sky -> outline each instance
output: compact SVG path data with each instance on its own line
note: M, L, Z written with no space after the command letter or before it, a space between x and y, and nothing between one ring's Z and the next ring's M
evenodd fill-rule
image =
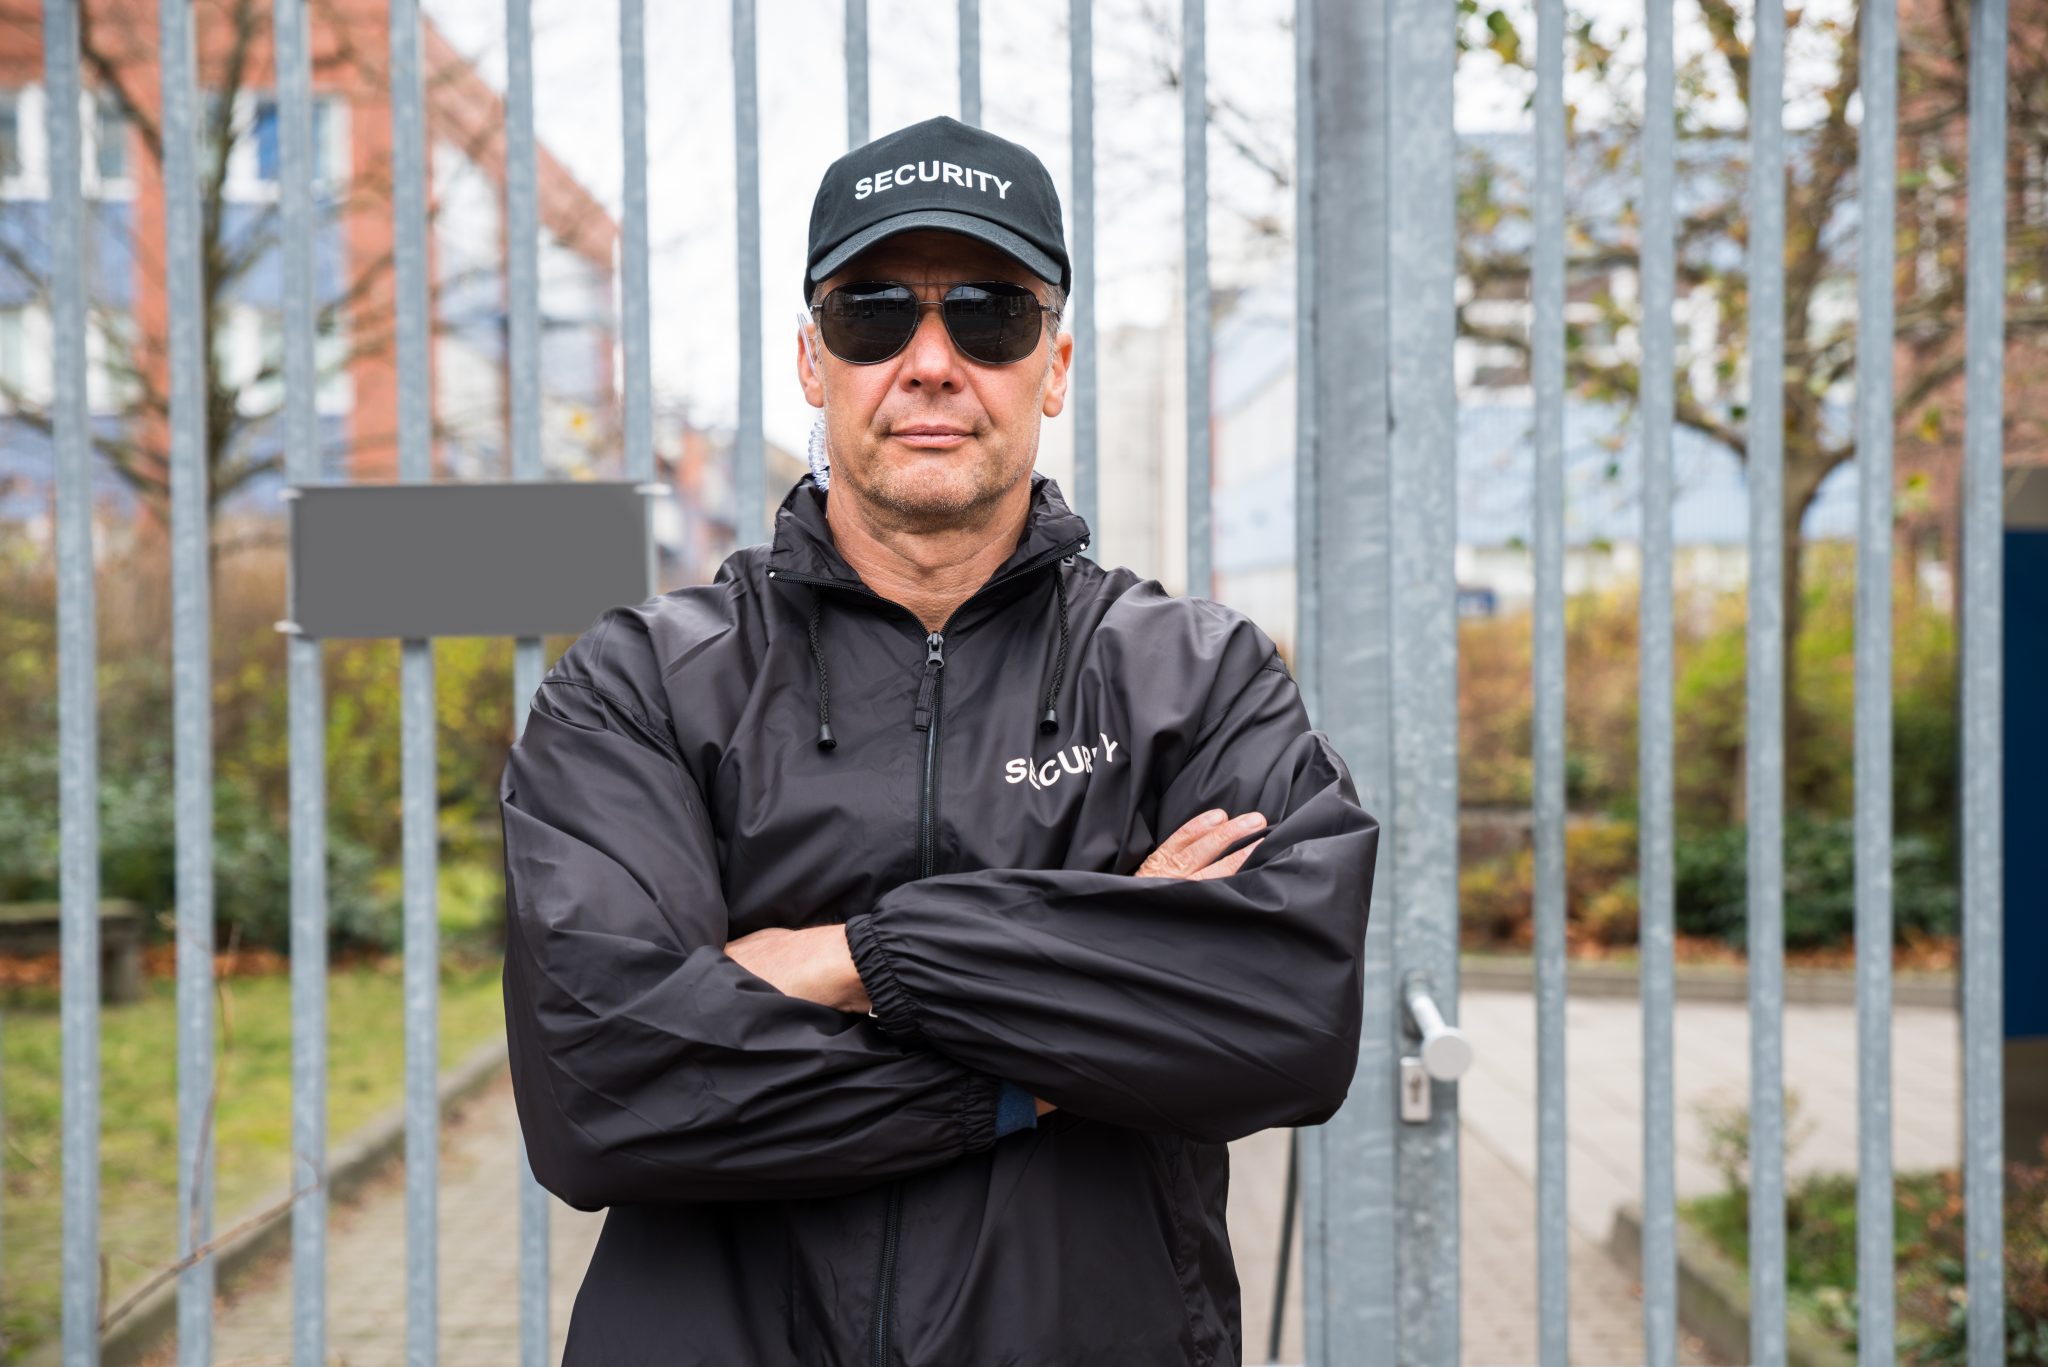
M738 389L734 115L729 5L647 5L648 133L654 384L662 401L685 401L697 423L730 424ZM1181 289L1181 135L1178 0L1103 0L1095 6L1098 327L1167 322ZM757 8L766 431L770 439L800 452L812 416L795 383L795 334L809 210L820 176L846 148L842 0L769 0ZM1234 0L1207 6L1208 83L1214 111L1209 141L1211 278L1219 289L1292 270L1293 0ZM622 155L616 0L534 0L536 117L540 138L615 215L621 210ZM983 125L1034 149L1048 166L1071 220L1067 6L1054 0L981 0ZM870 0L871 138L936 114L958 114L956 7L933 0ZM1460 63L1455 100L1460 131L1527 127L1528 79L1481 52ZM425 0L426 14L502 89L504 66L501 0ZM1624 55L1641 51L1637 7L1614 0L1577 4L1609 39L1633 26ZM1677 7L1681 53L1705 42L1690 6ZM1812 61L1796 49L1788 57L1791 87L1814 73ZM1600 100L1574 85L1582 119L1603 117ZM1530 4L1504 6L1526 29ZM1819 0L1817 7L1846 8L1849 0Z
M649 175L654 378L660 396L686 399L699 422L730 423L738 384L734 147L729 7L648 5ZM1180 288L1181 197L1180 104L1162 60L1178 65L1178 3L1099 4L1095 20L1099 324L1165 322ZM823 171L847 146L840 0L778 0L763 6L758 46L766 428L770 439L800 451L812 414L795 385L794 341L810 206ZM615 0L534 0L536 115L539 137L603 203L618 212L622 172ZM1072 230L1066 5L983 0L983 124L1037 151L1053 176ZM1218 5L1209 25L1212 91L1284 169L1292 158L1291 0ZM953 6L870 0L871 138L936 114L959 113ZM1212 137L1211 184L1220 208L1211 215L1213 278L1221 283L1292 266L1286 242L1245 226L1256 215L1291 223L1293 190L1216 147ZM487 0L429 0L427 14L502 87L502 7Z

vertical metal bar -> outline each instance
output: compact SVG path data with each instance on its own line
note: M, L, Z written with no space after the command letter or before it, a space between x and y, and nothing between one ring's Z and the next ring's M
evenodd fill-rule
M543 478L541 444L539 249L540 230L536 163L531 0L506 0L507 85L506 104L507 301L509 313L510 431L511 479L527 482ZM534 1179L522 1134L516 1141L518 1152L520 1350L523 1367L546 1367L549 1354L549 1195ZM527 700L537 688L542 670L542 641L536 637L522 637L514 640L515 712L523 732Z
M1070 0L1070 90L1073 181L1071 234L1073 287L1068 306L1069 327L1075 342L1069 382L1074 401L1075 510L1090 525L1095 558L1102 561L1104 529L1099 521L1099 404L1095 280L1094 102L1092 0Z
M437 1352L437 1233L438 1111L436 1102L438 961L434 677L431 640L410 638L401 643L401 773L404 947L407 1282L406 1354L408 1367L431 1367ZM418 0L391 0L390 48L400 470L402 480L429 481L433 476L428 378L430 360L425 135Z
M961 119L963 123L978 126L982 123L981 104L980 27L979 0L958 0L958 55Z
M1537 1100L1537 1245L1539 1360L1545 1367L1566 1367L1568 1348L1565 1047L1565 825L1564 420L1564 177L1566 153L1563 94L1563 0L1538 0L1534 114L1536 166L1533 194L1531 367L1534 400L1533 805L1534 881L1534 962L1538 1059Z
M1780 1362L1785 1350L1785 1241L1782 1037L1783 979L1783 693L1786 664L1783 640L1783 263L1784 217L1782 107L1784 27L1783 0L1757 0L1749 96L1749 408L1747 466L1749 533L1746 807L1748 816L1747 945L1751 1048L1750 1185L1749 1214L1752 1361Z
M551 1361L549 1236L550 1198L533 1173L523 1135L516 1141L518 1153L520 1224L520 1338L522 1367L545 1367ZM531 709L529 703L541 683L544 672L543 644L538 638L521 638L516 643L514 661L514 699L515 740L523 735Z
M1455 10L1434 0L1391 0L1392 62L1387 82L1393 115L1390 165L1389 235L1390 507L1400 513L1390 519L1394 786L1390 825L1395 906L1394 958L1397 974L1420 969L1432 976L1445 1016L1455 1021L1457 998L1457 822L1455 526L1456 397L1454 388L1455 284L1454 118ZM1397 1147L1399 1357L1402 1361L1448 1363L1459 1360L1458 1100L1455 1085L1434 1083L1430 1122L1400 1125Z
M1970 1367L1990 1367L2005 1360L2005 1303L2003 1245L2002 717L2003 532L2002 528L2007 18L2006 0L1973 0L1970 16L1966 262L1966 407L1962 480L1962 818L1964 1109L1964 1190Z
M868 47L868 20L866 0L844 0L845 39L844 44L848 139L849 148L857 147L869 141L870 103L870 81Z
M326 1362L326 1233L328 1205L325 1183L327 926L323 648L320 641L292 633L287 640L291 831L292 1175L293 1360L298 1367L318 1367ZM314 164L309 19L306 0L275 0L274 15L279 125L285 464L289 484L309 484L321 478L317 413Z
M1310 288L1302 291L1299 374L1307 388L1302 460L1321 495L1308 510L1301 582L1343 584L1346 592L1309 596L1318 607L1302 628L1314 632L1311 717L1348 759L1361 802L1385 823L1365 949L1360 1054L1348 1102L1331 1121L1302 1131L1304 1339L1308 1363L1358 1367L1397 1360L1395 1080L1400 1029L1395 1009L1392 818L1394 787L1389 454L1389 184L1391 0L1300 0L1296 38L1299 99L1307 102L1307 133L1297 154L1307 207L1299 230Z
M1183 52L1182 95L1184 172L1184 278L1186 457L1187 595L1207 597L1213 593L1210 524L1210 286L1208 270L1208 227L1206 73L1204 0L1183 0Z
M169 340L169 451L173 640L173 707L177 906L178 1190L178 1255L182 1262L211 1240L213 1214L212 1098L214 901L207 423L207 348L199 197L198 122L193 10L188 0L170 0L159 8L165 219L165 269ZM214 1264L210 1255L196 1258L178 1275L178 1353L181 1367L210 1363Z
M623 155L622 290L622 345L624 369L625 464L628 478L650 483L656 476L652 429L651 320L644 0L620 0L620 28ZM658 546L648 537L648 584L650 594L658 591ZM522 688L516 700L521 709L538 686L538 679L531 688Z
M1895 1287L1891 1027L1892 993L1892 639L1894 231L1898 76L1896 0L1864 0L1859 13L1859 63L1863 113L1858 152L1859 290L1855 389L1858 492L1855 653L1856 972L1858 1043L1858 1176L1857 1209L1859 1356L1869 1364L1895 1360Z
M737 179L737 255L739 338L739 395L734 453L735 545L742 547L764 539L764 463L760 233L759 147L755 0L732 0L732 21Z
M1317 341L1313 297L1319 283L1316 274L1316 197L1309 169L1316 165L1315 0L1294 0L1294 55L1296 160L1295 193L1296 259L1295 298L1295 441L1296 603L1293 671L1310 717L1319 717L1320 605L1317 459L1318 439L1316 367L1311 363Z
M62 1350L65 1367L90 1367L98 1362L99 1276L99 858L96 595L92 546L92 485L86 391L84 260L72 251L52 251L49 257L52 305L52 421L55 469L58 601L62 1140ZM80 32L77 0L43 0L43 30L51 242L77 242L84 236L80 112Z
M1325 193L1324 173L1337 181L1337 168L1325 168L1318 128L1324 117L1315 61L1319 0L1294 0L1294 28L1296 275L1295 285L1296 479L1295 580L1296 598L1294 674L1311 724L1332 731L1322 709L1320 684L1323 620L1320 610L1320 577L1324 569L1316 488L1320 468L1319 383L1320 328L1329 319L1314 307L1320 228L1317 215ZM1340 1114L1323 1125L1296 1130L1292 1147L1300 1184L1302 1337L1305 1363L1329 1362L1330 1254L1335 1248L1326 1202L1335 1195L1328 1182L1327 1154L1341 1137L1361 1138L1359 1122L1371 1105L1361 1098L1353 1115ZM1357 1074L1367 1074L1386 1043L1369 1009L1361 1026L1361 1054ZM1362 797L1366 777L1355 767L1367 754L1349 750ZM1368 951L1373 950L1377 916L1369 909ZM1383 1310L1391 1306L1391 1278L1387 1278L1381 1298ZM1276 1296L1275 1323L1285 1314L1284 1294ZM1349 48L1334 56L1339 63L1359 55ZM1349 146L1363 151L1366 139L1358 137ZM1372 361L1361 355L1361 372ZM1375 999L1369 991L1364 999L1368 1008ZM1360 600L1372 591L1368 580ZM1390 1163L1379 1166L1390 1177Z
M540 444L540 324L538 247L540 231L536 181L531 0L505 0L507 56L506 123L507 304L509 315L509 352L511 477L522 481L542 475Z
M1674 1027L1674 790L1672 440L1675 394L1674 288L1675 284L1675 81L1672 0L1646 0L1645 122L1643 139L1642 356L1641 380L1643 564L1640 595L1639 757L1640 963L1643 1045L1643 1165L1641 1283L1643 1288L1645 1360L1649 1367L1677 1367Z
M435 833L436 803L432 641L408 639L402 643L401 718L404 899L404 1009L406 1037L407 1367L431 1367L436 1358L437 1312L438 1109L436 1104L438 949Z

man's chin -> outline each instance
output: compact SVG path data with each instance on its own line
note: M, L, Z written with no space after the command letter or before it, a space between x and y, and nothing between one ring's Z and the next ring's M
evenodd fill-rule
M854 481L862 497L904 520L944 522L960 518L998 500L1004 491L1001 483L980 459L965 459L956 451L913 452L907 460L894 459L894 443L888 456L878 463L882 468L869 470L869 478Z

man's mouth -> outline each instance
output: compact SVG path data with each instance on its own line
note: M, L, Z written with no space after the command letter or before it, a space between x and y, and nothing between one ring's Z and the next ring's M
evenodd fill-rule
M966 430L943 425L929 424L919 424L893 429L891 436L907 445L918 447L940 449L955 446L965 441L969 435Z

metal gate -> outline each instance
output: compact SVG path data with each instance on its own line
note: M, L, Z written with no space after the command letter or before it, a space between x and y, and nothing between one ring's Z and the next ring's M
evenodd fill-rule
M1453 69L1457 8L1440 0L1298 0L1297 677L1389 835L1374 893L1359 1071L1345 1109L1327 1124L1298 1132L1308 1360L1319 1365L1459 1361L1458 1105L1456 1048L1437 1052L1458 1015ZM1999 560L2006 0L1971 0L1966 437L1963 575L1963 954L1970 1362L1988 1367L2002 1357ZM196 97L190 0L160 9L171 339L181 1259L212 1239L212 1167L204 1104L211 1086L212 829ZM1647 1359L1677 1360L1672 1044L1673 21L1670 0L1648 0L1641 415L1645 459L1640 778L1645 1145L1643 1280ZM52 258L61 645L64 1356L75 1367L97 1361L97 742L84 271L75 256ZM1532 267L1537 458L1535 690L1540 1356L1546 1367L1566 1362L1564 1107L1563 10L1561 0L1538 0L1537 173ZM1871 1363L1893 1359L1889 1032L1892 237L1863 232L1857 381L1860 488L1856 676L1861 1349ZM1756 388L1749 423L1749 845L1753 1359L1785 1361L1781 401L1778 385ZM324 705L320 639L301 631L290 640L295 1361L324 1362L325 1202ZM433 1361L436 1323L434 727L431 639L403 640L409 1361ZM319 485L314 416L313 169L308 0L275 0L290 482L304 495ZM418 0L390 0L402 479L431 481L425 148ZM1208 594L1211 570L1206 106L1203 0L1184 0L1188 593ZM541 477L531 0L506 0L513 480ZM739 259L739 436L735 472L742 541L764 535L756 15L753 0L732 0ZM625 170L623 239L624 456L631 483L652 478L644 0L619 0ZM1098 520L1094 157L1090 0L1071 0L1076 509ZM1759 119L1750 132L1750 353L1755 374L1782 365L1783 128ZM78 0L43 0L52 239L75 243L83 230ZM1863 224L1891 224L1897 119L1896 0L1867 0L1861 11ZM524 1362L546 1360L546 1196L524 1175L521 1286ZM178 1356L184 1365L209 1362L214 1261L200 1255L180 1274ZM868 26L865 0L846 0L847 137L868 140ZM1752 90L1776 95L1784 81L1783 0L1758 0ZM977 0L958 0L961 118L980 122L980 15ZM544 665L537 637L517 646L517 699L536 690Z

